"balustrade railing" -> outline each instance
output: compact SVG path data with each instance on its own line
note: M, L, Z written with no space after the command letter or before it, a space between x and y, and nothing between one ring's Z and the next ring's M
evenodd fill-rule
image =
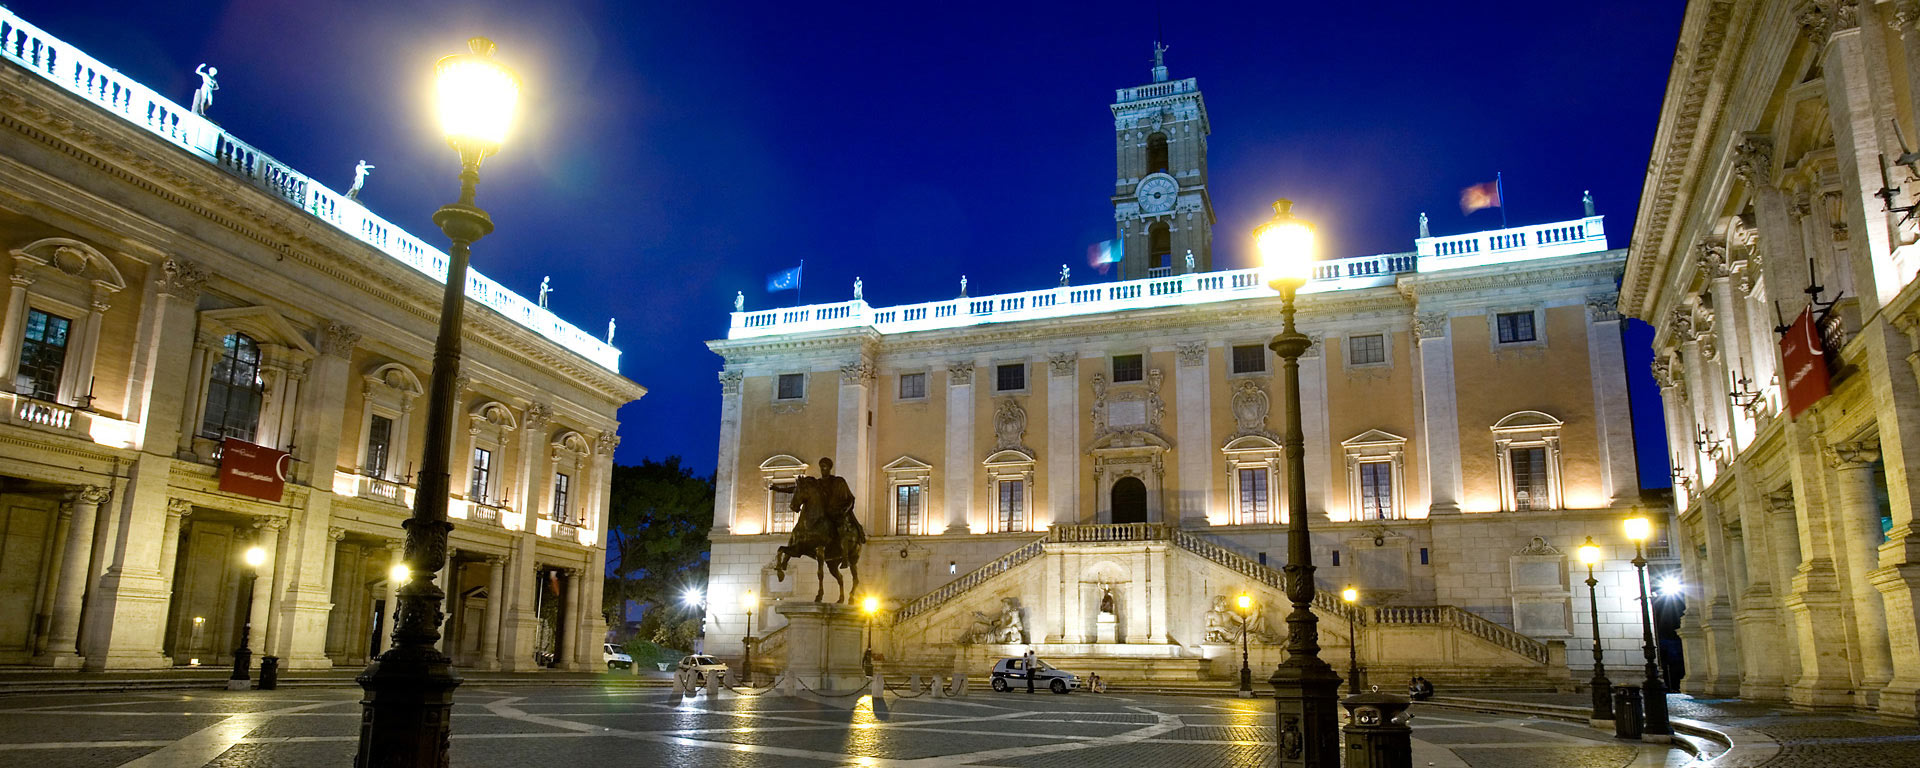
M7 411L12 421L18 424L45 427L61 431L72 431L75 426L76 409L54 402L36 399L23 395L7 394L3 396L13 400Z
M1056 525L1049 530L1047 541L1051 543L1097 543L1120 542L1164 541L1171 538L1174 527L1163 523L1126 523L1113 524Z
M1284 573L1263 564L1196 534L1174 528L1171 538L1174 544L1199 556L1259 581L1284 595L1286 591L1286 577ZM1312 605L1323 612L1340 617L1364 621L1365 615L1337 598L1328 589L1316 589Z
M895 615L895 624L900 624L913 617L931 610L998 574L1003 573L1041 554L1045 538L1040 538L1018 548L942 586L902 607Z
M1116 89L1115 103L1124 103L1158 98L1197 91L1197 78L1187 78L1180 80L1169 81L1134 87Z
M1449 605L1431 606L1382 606L1371 609L1371 622L1383 625L1437 625L1457 628L1542 664L1548 662L1548 650L1545 644L1471 612Z
M448 258L444 253L341 195L228 133L211 122L16 16L12 11L0 5L0 58L5 58L134 125L140 127L279 198L435 280L445 281ZM610 370L618 371L619 350L473 270L466 288L468 297L497 311L509 319Z

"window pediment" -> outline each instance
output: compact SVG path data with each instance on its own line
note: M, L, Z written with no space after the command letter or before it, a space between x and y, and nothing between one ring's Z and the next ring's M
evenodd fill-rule
M118 269L99 251L86 243L68 238L53 237L41 239L11 251L16 261L16 273L43 274L42 269L88 283L96 290L112 293L123 289L127 283Z
M1379 447L1403 447L1408 442L1406 438L1378 429L1371 429L1343 442L1342 446L1351 449L1361 449Z
M388 363L374 368L363 377L368 386L369 392L383 391L387 393L396 394L408 399L421 395L424 389L417 375L409 368L398 363Z
M764 473L775 474L804 474L810 469L810 465L794 456L781 454L768 458L759 465L759 469Z
M1491 429L1497 436L1535 432L1552 431L1564 426L1564 422L1544 412L1529 410L1512 413L1498 421Z
M251 306L200 312L201 328L221 338L233 333L243 333L261 344L284 349L299 363L316 356L318 351L298 328L279 312L269 307Z

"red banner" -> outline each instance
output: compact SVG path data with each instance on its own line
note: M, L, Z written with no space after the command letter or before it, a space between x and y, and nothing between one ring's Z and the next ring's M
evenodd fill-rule
M1820 335L1810 306L1793 322L1781 340L1784 365L1784 380L1790 416L1795 417L1829 394L1829 372Z
M223 445L219 476L219 490L277 502L282 499L290 457L288 453L228 437Z

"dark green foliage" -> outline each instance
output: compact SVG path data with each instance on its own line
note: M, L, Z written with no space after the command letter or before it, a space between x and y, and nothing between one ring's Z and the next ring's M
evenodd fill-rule
M712 476L695 476L676 455L663 461L644 460L642 464L614 466L608 532L609 563L603 607L618 625L624 621L629 603L648 607L635 641L657 642L668 647L688 648L699 633L700 606L687 607L681 597L689 588L704 594L708 567L708 537L713 517L714 489Z

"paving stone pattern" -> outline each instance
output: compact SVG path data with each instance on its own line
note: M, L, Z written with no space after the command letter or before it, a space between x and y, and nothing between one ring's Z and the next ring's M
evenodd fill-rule
M1723 699L1699 699L1677 694L1669 697L1669 710L1673 716L1738 727L1765 733L1782 745L1776 757L1764 764L1768 768L1920 768L1920 727L1892 723L1841 712L1813 712L1794 709L1779 703ZM1535 694L1504 694L1499 699L1580 706L1591 703L1585 695Z

